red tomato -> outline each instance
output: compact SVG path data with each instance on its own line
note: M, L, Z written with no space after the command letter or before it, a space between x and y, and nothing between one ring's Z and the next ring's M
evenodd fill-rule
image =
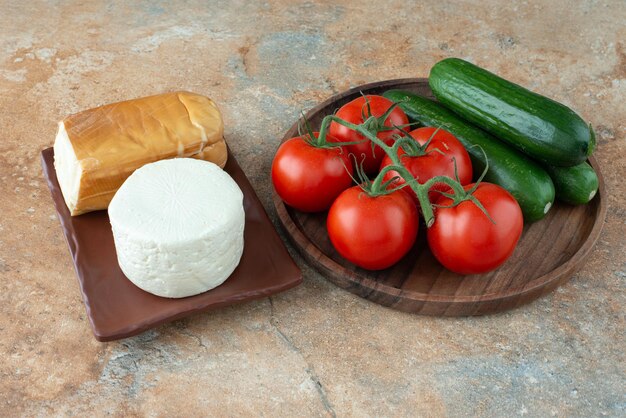
M445 130L439 129L434 136L425 150L426 155L418 156L408 156L403 149L399 149L398 154L402 164L416 179L421 185L436 176L445 176L455 179L454 160L456 162L460 183L466 185L472 181L472 165L468 153L455 136ZM410 135L421 145L425 144L437 129L433 127L423 127L411 131ZM437 183L430 189L429 198L432 202L439 198L440 194L435 191L438 190L446 192L450 190L449 186L442 183ZM385 155L381 165L381 169L392 164L390 157ZM389 171L382 180L386 181L399 174L394 171ZM400 177L392 185L397 186L406 182ZM409 191L417 203L417 197L413 191L407 187L403 190Z
M331 242L340 255L356 265L369 270L380 270L389 267L397 262L410 250L414 243L417 235L419 221L416 207L407 194L401 191L397 191L383 196L371 197L364 192L359 186L355 186L343 192L335 201L329 211L327 221L327 229Z
M448 269L460 274L471 274L484 273L495 269L505 262L512 254L522 233L523 219L519 205L509 192L499 186L482 182L472 194L485 208L495 223L491 222L483 212L471 201L464 201L455 207L447 208L439 207L435 208L435 222L427 232L429 246L436 258ZM442 196L436 201L440 205L448 205L452 203L451 199ZM465 190L469 189L473 185L466 185Z
M376 146L373 153L371 141L364 141L363 143L347 146L348 152L354 154L359 164L365 155L363 165L365 172L369 175L375 174L378 170L381 162L385 154L381 148ZM336 116L348 122L355 124L360 124L364 122L363 114L369 117L365 97L361 96L357 98L341 107L336 114ZM340 142L349 142L362 141L366 138L356 132L346 127L335 122L332 122L329 128L330 134ZM367 95L366 97L369 102L372 116L379 117L385 114L394 103L390 100L379 95ZM405 113L399 107L395 107L383 125L389 127L404 125L408 124L408 119ZM401 133L403 131L394 129L389 131L381 131L376 136L387 144L394 143L393 135ZM410 127L405 127L404 130L408 131Z
M310 144L302 137L294 137L281 144L273 160L271 172L273 185L277 193L285 203L303 212L314 212L326 210L340 193L352 185L352 180L351 176L353 172L352 164L346 152L341 147L327 148L316 147ZM319 136L316 131L315 136Z

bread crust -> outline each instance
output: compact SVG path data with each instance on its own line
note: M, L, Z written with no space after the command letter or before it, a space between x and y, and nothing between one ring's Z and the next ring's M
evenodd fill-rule
M211 99L197 94L182 91L152 96L110 104L87 110L68 116L60 122L55 147L55 166L63 194L72 216L106 208L119 187L136 169L148 163L164 159L179 157L197 158L213 162L223 168L227 159L227 148L223 136L224 127L220 111ZM64 153L56 151L62 148L72 150ZM69 140L70 147L59 142ZM75 165L75 171L66 168Z

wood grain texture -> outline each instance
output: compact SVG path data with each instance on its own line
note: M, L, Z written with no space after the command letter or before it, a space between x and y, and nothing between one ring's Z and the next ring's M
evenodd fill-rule
M599 237L607 211L605 185L597 163L592 156L589 161L596 171L599 179L599 193L588 205L572 206L557 202L543 220L525 226L522 237L512 257L500 268L487 274L462 276L449 271L438 263L428 248L422 224L415 246L400 262L388 269L376 272L361 269L342 258L333 248L326 231L326 213L306 214L285 205L274 190L273 201L279 218L290 240L308 262L336 285L371 301L399 310L429 315L446 316L482 315L511 309L529 302L551 291L571 278L584 262ZM379 94L391 88L402 88L433 99L426 79L398 79L362 85L334 96L309 111L306 116L314 126L319 126L322 118L356 97L362 92L368 94ZM283 141L297 135L297 122L285 134Z

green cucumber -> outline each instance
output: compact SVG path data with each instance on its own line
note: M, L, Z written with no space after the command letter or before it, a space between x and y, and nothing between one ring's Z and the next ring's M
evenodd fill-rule
M432 67L429 78L429 84L437 100L462 117L533 158L548 165L568 167L580 164L586 160L595 148L595 135L591 126L587 123L571 109L555 101L525 89L473 64L457 58L448 58L439 62Z
M598 178L593 168L586 162L572 167L563 167L545 166L546 170L552 178L556 192L556 197L560 200L567 203L575 205L586 204L596 195L598 188Z
M454 113L435 102L410 92L398 90L389 90L382 95L395 102L399 102L400 106L411 120L416 121L425 126L441 127L455 135L467 150L472 161L475 177L479 176L485 167L485 154L489 162L489 169L484 180L501 186L510 192L519 203L526 221L532 222L543 218L553 204L555 193L555 189L548 173L535 162L499 141L487 133L463 120Z

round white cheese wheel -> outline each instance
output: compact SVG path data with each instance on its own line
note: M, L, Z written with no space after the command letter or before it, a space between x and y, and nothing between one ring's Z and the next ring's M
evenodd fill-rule
M229 277L239 263L243 250L244 213L242 192L232 178L218 166L210 162L187 158L178 158L158 161L139 168L127 179L116 193L108 208L119 264L123 272L136 286L155 295L172 298L185 297L201 293L219 286Z

